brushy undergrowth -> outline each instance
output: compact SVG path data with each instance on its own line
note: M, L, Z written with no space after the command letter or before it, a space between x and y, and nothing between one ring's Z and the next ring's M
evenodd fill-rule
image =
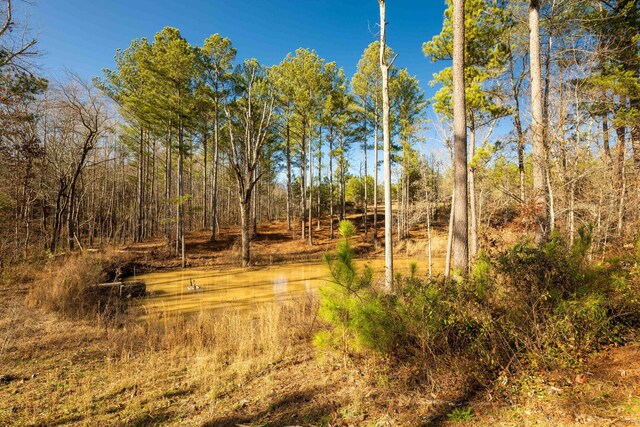
M464 360L476 368L469 375L479 379L505 370L567 367L579 365L586 354L607 343L620 343L632 337L640 324L640 253L601 264L589 263L588 257L591 235L589 229L583 228L572 247L557 236L539 247L528 242L519 244L493 258L484 255L479 258L468 276L454 280L441 278L428 279L417 277L415 264L408 277L397 277L394 294L374 287L371 270L357 273L349 240L353 226L341 224L343 239L338 245L337 254L326 256L333 280L321 290L320 314L328 326L315 336L315 344L322 348L338 348L346 353L371 350L396 361L413 364L424 370L442 368L453 359Z
M72 255L61 260L53 260L47 264L32 285L27 296L27 302L30 306L44 309L70 319L88 319L115 320L126 308L126 302L112 293L101 291L94 285L105 282L112 281L129 261L120 257L108 257L101 254Z

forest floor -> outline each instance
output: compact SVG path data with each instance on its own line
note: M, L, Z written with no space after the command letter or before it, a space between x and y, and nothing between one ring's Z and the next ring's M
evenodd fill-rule
M135 323L114 328L93 320L65 320L24 303L31 285L26 274L22 280L4 278L0 283L0 425L93 425L314 426L380 425L509 426L623 426L640 425L640 344L606 348L586 360L580 368L551 372L528 372L512 378L505 376L482 390L470 393L464 383L465 366L453 366L437 384L425 385L414 381L411 367L393 366L375 357L349 358L315 349L311 343L315 314L289 325L302 331L284 345L263 346L266 350L253 352L242 361L210 355L207 349L182 350L175 346L153 346L151 340L138 339ZM314 247L292 240L284 222L261 227L259 239L251 246L259 263L273 263L289 260L317 260L322 253L335 248L325 228L316 234ZM222 241L210 244L207 231L188 235L189 266L237 264L237 237L224 228ZM125 252L143 254L145 268L176 267L177 260L163 256L163 240L124 247ZM363 238L354 244L360 256L375 257L381 252ZM444 252L444 229L435 226L434 252ZM399 247L413 256L425 252L416 235L416 242ZM502 232L499 237L507 243L513 236ZM225 340L234 340L231 331Z
M286 262L321 261L323 253L334 251L338 237L338 219L334 221L334 238L331 239L329 220L323 218L319 228L315 220L313 226L313 245L308 244L308 222L305 234L306 238L302 241L299 220L292 223L292 230L288 230L286 221L282 220L260 224L258 234L251 242L251 256L253 265L266 265ZM210 241L211 231L205 230L187 233L186 241L187 267L240 265L240 230L238 226L220 227L215 241ZM351 221L358 227L358 231L352 239L352 245L358 258L375 258L384 256L383 238L384 234L384 214L378 214L379 231L378 231L379 245L373 240L373 212L368 215L367 231L366 235L362 214L347 214L347 219ZM156 238L144 242L126 245L120 250L141 255L144 261L152 268L179 268L181 259L169 254L166 239ZM422 227L412 232L410 238L402 242L394 248L396 252L422 259L426 258L426 228ZM446 224L437 220L432 227L432 250L435 257L443 257L446 249ZM510 238L515 238L516 234L510 233Z

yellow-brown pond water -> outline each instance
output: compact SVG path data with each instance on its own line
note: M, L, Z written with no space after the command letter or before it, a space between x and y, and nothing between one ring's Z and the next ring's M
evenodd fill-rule
M135 280L143 280L146 284L149 295L141 303L148 314L161 312L189 314L212 309L250 309L264 303L278 303L299 298L314 298L317 294L319 285L327 281L329 272L325 262L299 263L267 266L249 269L233 268L192 268L181 270L172 270L156 272L137 276ZM368 264L376 270L376 278L381 278L384 262L380 259L356 261L359 269ZM396 270L404 273L408 271L410 259L395 259ZM419 273L426 274L425 267L419 263Z

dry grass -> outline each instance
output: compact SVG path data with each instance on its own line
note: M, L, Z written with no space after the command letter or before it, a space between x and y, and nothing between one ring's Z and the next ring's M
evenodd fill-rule
M121 274L122 268L132 262L131 257L118 256L112 253L108 255L102 254L83 254L73 255L50 261L32 282L27 295L27 304L62 316L71 319L94 319L100 322L118 322L126 310L128 303L120 298L115 293L108 289L101 289L95 286L100 283L111 281Z
M66 259L42 268L43 278L33 271L4 277L0 291L0 425L203 425L214 426L261 425L469 425L448 421L446 414L453 408L473 407L473 425L626 425L640 417L637 370L640 365L638 357L621 359L616 351L584 367L588 382L563 386L549 383L527 387L511 378L502 390L493 389L471 398L463 393L468 366L451 359L448 372L432 372L430 388L417 383L411 366L391 365L384 359L367 355L347 358L331 353L318 353L309 342L318 325L316 301L301 300L285 305L266 304L256 311L204 311L189 317L162 315L142 317L134 305L118 322L106 322L101 316L61 316L50 299L61 294L63 312L73 298L71 283L84 283L106 275L112 280L113 270L128 268L120 253ZM301 242L275 244L266 241L255 245L257 256L294 252ZM408 249L419 254L425 248L418 242ZM57 289L66 280L68 288ZM561 396L550 387L562 389Z
M109 276L108 268L122 264L100 256L72 257L50 264L26 291L4 281L0 290L4 297L0 303L0 402L0 425L54 425L74 423L85 424L105 423L109 425L145 425L178 422L186 416L193 417L250 381L302 354L316 326L317 301L297 300L284 305L267 304L252 312L229 311L204 311L189 317L171 315L141 316L136 304L115 323L95 314L95 301L84 293L87 283L95 283ZM216 418L218 409L204 411L205 419Z

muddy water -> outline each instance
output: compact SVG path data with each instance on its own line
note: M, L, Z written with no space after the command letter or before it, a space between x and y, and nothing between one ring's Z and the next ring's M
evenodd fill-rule
M156 272L138 276L135 280L141 280L146 283L149 296L142 301L145 311L150 314L161 312L172 313L195 313L202 310L217 309L250 309L264 303L277 303L299 298L317 296L318 287L328 279L328 268L324 262L267 266L250 269L231 268L219 269L206 269L192 268L188 269ZM376 278L381 278L383 270L383 260L357 260L358 268L369 265L376 271ZM407 273L410 259L397 259L395 263L397 271Z

